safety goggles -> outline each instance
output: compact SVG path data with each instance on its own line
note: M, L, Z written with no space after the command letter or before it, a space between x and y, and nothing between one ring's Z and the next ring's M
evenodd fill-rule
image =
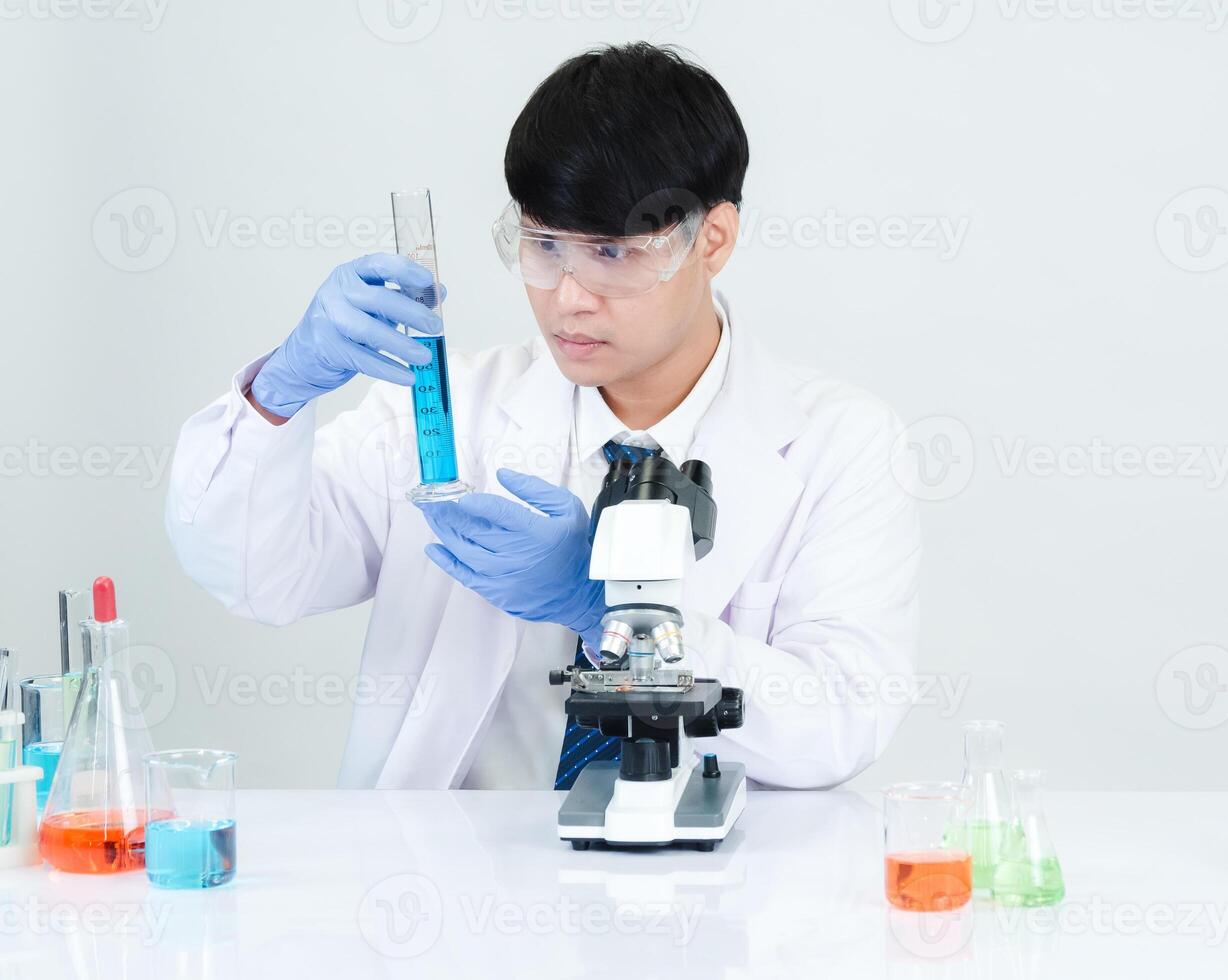
M557 231L525 224L518 204L512 200L492 227L492 234L501 259L510 272L528 285L543 289L555 289L561 282L564 274L569 274L588 291L606 297L626 297L644 294L675 275L694 244L705 217L704 211L694 210L669 229L659 234L627 237L596 236Z

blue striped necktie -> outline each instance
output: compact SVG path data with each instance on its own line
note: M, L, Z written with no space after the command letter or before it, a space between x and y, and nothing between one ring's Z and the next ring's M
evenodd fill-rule
M597 730L578 727L574 715L568 715L563 738L559 764L556 773L555 790L571 789L579 774L588 763L601 760L618 761L620 757L621 739L616 737L605 737ZM603 452L611 468L621 459L627 459L633 462L660 453L660 448L648 448L616 443L612 440L603 445ZM574 663L577 668L591 668L590 664L582 649L582 640L578 639Z

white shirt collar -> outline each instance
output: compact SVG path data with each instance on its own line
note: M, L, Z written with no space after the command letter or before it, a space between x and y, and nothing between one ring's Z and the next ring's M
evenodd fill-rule
M660 447L670 459L679 464L685 460L699 423L711 406L724 381L730 350L730 330L728 313L719 294L714 294L714 303L720 326L720 336L716 350L699 378L680 404L663 419L644 430L631 430L612 412L597 388L577 386L573 399L573 446L578 450L577 459L581 466L609 440L652 448Z

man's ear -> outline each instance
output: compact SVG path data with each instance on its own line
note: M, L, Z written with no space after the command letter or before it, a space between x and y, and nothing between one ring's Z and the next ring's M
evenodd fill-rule
M730 257L737 241L740 224L740 216L737 208L731 202L722 202L710 209L700 230L696 246L708 276L713 277L719 273Z

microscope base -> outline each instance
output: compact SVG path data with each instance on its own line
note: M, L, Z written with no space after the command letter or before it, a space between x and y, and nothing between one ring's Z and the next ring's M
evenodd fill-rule
M653 782L630 782L619 779L619 762L593 762L583 770L564 801L558 816L558 834L576 849L585 849L595 842L615 847L657 847L678 844L710 850L728 835L745 806L746 786L744 765L732 763L724 765L718 777L706 777L694 763L674 769L671 779Z

